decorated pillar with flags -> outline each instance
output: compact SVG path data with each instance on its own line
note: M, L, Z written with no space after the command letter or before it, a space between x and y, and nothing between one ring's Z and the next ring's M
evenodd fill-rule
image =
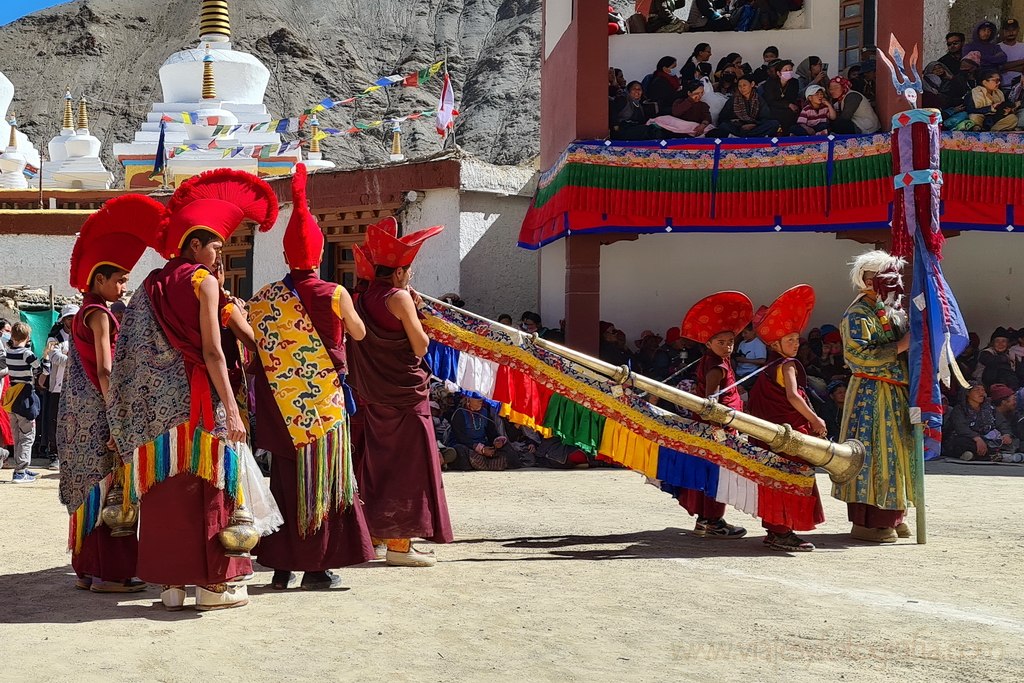
M913 276L910 305L909 388L911 421L915 426L915 475L917 492L918 543L926 541L924 514L924 460L938 458L941 449L943 410L940 382L948 386L953 375L966 387L955 359L968 343L968 332L955 298L943 275L940 264L944 239L940 225L940 191L943 175L939 169L941 113L936 109L916 109L918 94L924 90L916 63L918 56L916 45L911 55L908 74L904 61L905 51L895 36L891 36L889 50L892 61L880 50L879 57L890 69L894 86L913 108L893 116L892 147L895 197L892 229L894 254L913 261Z

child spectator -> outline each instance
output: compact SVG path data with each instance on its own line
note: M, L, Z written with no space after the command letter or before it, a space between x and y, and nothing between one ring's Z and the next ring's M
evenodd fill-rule
M13 483L30 483L35 481L37 473L29 470L36 426L35 421L40 412L40 400L33 387L35 375L41 365L39 360L28 347L31 334L31 327L22 321L12 325L10 342L6 354L6 362L11 385L4 397L3 409L9 411L14 440L13 456L14 460L14 468Z
M830 102L826 99L824 87L818 85L809 85L805 92L806 101L798 116L796 125L791 128L790 133L794 135L825 135L829 133L830 122L836 118L836 113Z
M979 75L979 85L971 90L964 100L965 108L969 119L973 125L973 130L985 132L989 131L998 132L1011 131L1015 129L1017 124L1017 115L1013 106L1006 102L1006 98L1000 88L1001 78L997 70L991 69L983 69Z

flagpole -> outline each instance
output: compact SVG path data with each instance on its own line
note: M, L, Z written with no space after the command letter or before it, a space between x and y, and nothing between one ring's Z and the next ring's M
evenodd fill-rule
M457 147L456 134L456 127L454 117L451 123L451 137L452 147ZM444 72L445 76L449 76L448 65L448 49L446 45L444 52ZM454 100L454 87L452 86L453 102ZM447 144L447 138L444 143Z
M914 439L915 479L914 484L915 498L914 502L916 515L916 544L923 544L927 543L925 496L925 478L924 441L924 424L914 424Z

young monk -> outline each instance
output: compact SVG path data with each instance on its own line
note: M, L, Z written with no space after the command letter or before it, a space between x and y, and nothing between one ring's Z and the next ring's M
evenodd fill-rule
M743 411L743 402L738 389L731 359L736 337L750 322L753 316L753 308L750 299L740 292L725 291L711 295L698 302L687 312L682 325L682 336L705 345L706 349L698 368L696 393L703 397L715 397L718 402L737 411ZM706 492L684 488L678 495L679 504L697 518L695 534L704 538L738 539L746 535L746 528L728 524L724 519L725 505Z
M111 199L85 222L73 248L69 284L83 293L83 304L72 319L68 361L61 396L56 438L61 467L59 497L70 513L69 546L77 578L75 588L101 593L138 592L147 585L135 579L138 544L135 534L114 538L99 516L110 488L123 485L123 467L111 440L106 407L110 391L110 378L119 325L107 303L120 300L124 293L129 275L148 245L135 233L139 225L158 226L165 208L153 199L135 194Z
M198 175L179 185L167 207L168 219L155 243L168 264L150 274L133 297L122 328L122 338L132 343L131 353L117 352L112 380L111 423L119 451L133 468L132 497L141 498L138 577L165 586L160 598L168 610L183 609L187 585L196 585L196 609L207 610L238 607L248 603L246 587L228 584L251 573L251 561L245 557L227 556L218 536L230 523L231 516L242 498L240 459L231 444L246 439L246 430L231 387L222 341L222 327L231 327L236 305L225 298L214 273L223 244L244 219L253 220L263 231L272 227L277 217L278 199L268 184L248 173L225 168Z
M428 385L429 373L422 362L430 342L419 320L416 308L417 295L409 288L412 262L424 241L444 229L439 225L397 238L397 224L393 218L367 228L367 255L375 268L374 279L356 300L356 311L366 325L366 337L352 344L348 354L361 418L361 446L356 448L356 471L370 533L386 542L386 562L394 566L428 567L437 563L433 552L420 550L412 545L411 538L424 538L440 544L453 540L441 475L440 462L429 404Z
M261 564L275 569L271 585L274 590L288 589L295 571L302 571L301 589L318 590L340 587L341 578L330 570L374 560L374 551L355 489L344 384L347 372L345 334L356 340L365 337L365 328L345 287L318 277L324 246L324 235L306 203L306 166L298 163L292 181L293 212L283 238L284 255L289 271L283 280L262 288L249 303L258 349L255 389L258 425L254 444L272 453L270 487L286 521L282 528L261 541L256 550ZM316 372L298 373L299 367Z
M769 348L765 371L758 376L748 397L747 413L778 424L789 424L792 428L805 434L827 438L827 428L824 420L815 413L806 394L806 376L803 366L796 357L800 344L800 333L806 325L813 310L815 298L813 289L807 285L798 285L780 295L754 327L758 335ZM790 527L761 522L767 533L764 543L769 549L794 552L808 552L816 549L813 544L798 537ZM816 484L813 493L815 501L814 524L824 523L824 515Z

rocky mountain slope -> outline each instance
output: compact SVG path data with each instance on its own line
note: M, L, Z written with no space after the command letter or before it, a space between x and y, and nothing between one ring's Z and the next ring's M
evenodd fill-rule
M540 0L230 0L232 37L235 47L258 56L272 73L265 102L274 116L296 115L327 96L342 99L358 92L381 76L418 70L443 57L446 53L460 111L455 139L464 150L494 164L531 164L538 153ZM78 0L39 12L0 28L0 69L16 86L14 109L22 128L41 150L59 130L65 88L91 98L91 132L102 140L107 167L121 171L110 155L113 142L130 141L153 101L162 99L157 69L172 52L197 45L200 0ZM321 125L347 129L354 121L369 121L436 107L441 84L438 78L419 88L387 88L358 101L355 106L341 106L323 116ZM385 161L390 149L390 132L376 131L354 137L337 137L325 142L327 156L344 168ZM432 119L403 124L403 143L408 157L422 156L440 150L439 140Z

